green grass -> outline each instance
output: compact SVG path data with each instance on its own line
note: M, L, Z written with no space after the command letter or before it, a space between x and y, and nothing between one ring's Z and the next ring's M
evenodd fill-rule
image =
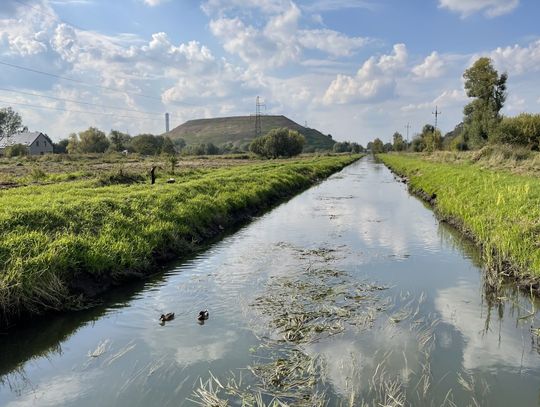
M97 279L113 279L118 282L134 272L149 272L161 260L182 256L197 249L199 243L248 214L263 210L279 200L290 196L337 171L358 158L358 156L337 156L290 160L267 161L244 165L193 171L178 176L176 184L167 184L162 181L153 186L141 183L100 186L95 180L75 181L49 185L29 186L0 191L0 326L23 314L40 313L48 309L61 310L73 304L72 287L81 274Z
M454 223L471 236L481 245L484 258L491 269L501 272L508 272L522 279L532 279L538 282L540 277L540 181L537 177L513 174L507 171L499 171L489 170L468 162L437 163L417 155L382 154L378 157L396 173L408 177L410 186L413 191L423 191L429 196L436 194L436 210L441 217Z

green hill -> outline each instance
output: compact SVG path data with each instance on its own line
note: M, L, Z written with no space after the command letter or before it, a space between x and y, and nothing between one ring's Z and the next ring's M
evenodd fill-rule
M216 145L221 145L230 142L239 147L245 147L255 138L255 116L237 116L235 117L230 117L207 119L200 119L188 121L165 134L173 139L181 138L185 140L187 144L212 143ZM261 117L261 126L263 135L272 129L284 127L294 130L296 130L306 138L306 145L303 151L314 151L318 149L330 149L335 142L330 138L317 130L304 127L282 115L276 116L265 115Z

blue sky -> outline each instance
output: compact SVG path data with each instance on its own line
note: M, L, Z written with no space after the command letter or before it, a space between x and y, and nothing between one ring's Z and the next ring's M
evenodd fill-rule
M540 2L520 0L228 0L182 1L176 0L3 0L0 4L0 107L11 106L20 112L30 129L47 132L55 141L93 125L104 130L117 129L135 134L146 132L161 134L164 129L163 113L170 112L173 126L195 118L252 114L257 95L265 100L268 114L283 114L298 122L331 134L338 140L352 140L364 144L376 137L389 141L394 131L405 133L405 124L411 123L411 135L432 120L436 104L442 112L438 125L444 133L461 121L463 107L467 102L462 83L462 72L479 56L490 56L498 70L509 73L509 95L504 111L507 115L540 111L540 34L536 20L540 15Z

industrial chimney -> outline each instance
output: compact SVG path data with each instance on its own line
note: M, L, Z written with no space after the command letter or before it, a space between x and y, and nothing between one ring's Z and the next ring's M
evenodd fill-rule
M168 133L170 128L169 125L169 113L165 113L165 124L166 132Z

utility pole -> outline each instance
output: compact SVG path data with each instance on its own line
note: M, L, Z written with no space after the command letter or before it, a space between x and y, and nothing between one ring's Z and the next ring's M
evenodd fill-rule
M260 97L258 95L256 98L256 104L255 125L255 137L259 137L262 135L261 116L261 107L265 107L266 110L266 105L260 101Z
M433 111L432 113L435 117L435 130L437 130L438 116L443 112L438 111L437 105L434 113Z
M410 127L409 121L405 127L406 129L406 145L408 151L409 143L409 130L411 126Z

